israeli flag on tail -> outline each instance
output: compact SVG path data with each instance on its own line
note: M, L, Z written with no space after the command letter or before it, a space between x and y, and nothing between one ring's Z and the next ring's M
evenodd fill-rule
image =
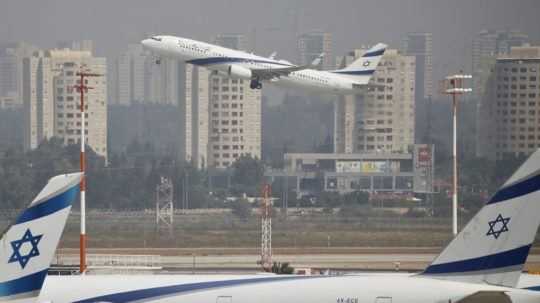
M26 302L32 302L38 296L43 284L61 236L73 202L77 196L82 175L80 172L52 177L47 184L28 207L19 216L14 223L2 236L0 243L0 301L19 300Z
M422 274L422 276L473 283L482 283L510 287L516 286L540 224L540 150L536 150L525 162L454 239Z
M381 59L385 52L387 45L379 43L374 46L366 51L362 56L349 65L343 69L331 71L329 72L343 76L355 82L355 84L362 85L366 85L369 81L374 73Z

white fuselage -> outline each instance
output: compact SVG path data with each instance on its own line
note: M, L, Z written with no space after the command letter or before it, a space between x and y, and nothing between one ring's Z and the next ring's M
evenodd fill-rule
M540 294L534 291L485 285L445 281L411 275L395 274L360 274L347 276L299 276L249 275L242 276L204 275L108 276L95 276L91 275L66 277L48 276L38 302L140 302L175 302L242 303L263 302L298 303L302 302L317 303L362 303L366 302L393 303L419 303L454 302L481 291L505 292L515 303L540 302Z
M240 51L189 39L170 36L160 36L161 41L151 39L147 39L142 42L143 46L159 56L173 58L197 65L206 67L211 70L227 73L231 65L251 70L264 69L264 70L284 68L285 67L295 67L290 62L268 58ZM338 94L351 94L358 90L353 87L354 81L342 76L328 72L311 69L304 69L302 70L293 72L288 75L277 77L267 82L281 86L295 88L301 88L314 91Z

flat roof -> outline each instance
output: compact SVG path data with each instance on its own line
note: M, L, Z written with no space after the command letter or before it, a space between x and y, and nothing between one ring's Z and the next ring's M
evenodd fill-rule
M287 153L283 156L286 158L300 158L314 160L411 160L413 157L413 155L409 153L366 153L362 154L358 153L350 154L352 153Z

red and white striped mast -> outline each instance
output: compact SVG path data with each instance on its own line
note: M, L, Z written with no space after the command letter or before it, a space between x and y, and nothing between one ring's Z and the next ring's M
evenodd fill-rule
M81 70L75 74L79 77L79 83L74 86L80 94L80 106L81 122L80 155L80 169L83 175L80 184L80 211L81 215L80 224L80 273L83 274L86 270L86 243L87 241L86 232L86 174L85 146L86 138L85 133L86 129L85 124L86 123L84 95L88 90L93 88L86 85L85 78L90 77L97 77L101 76L100 74L90 73L89 70L83 70L84 65L81 65Z

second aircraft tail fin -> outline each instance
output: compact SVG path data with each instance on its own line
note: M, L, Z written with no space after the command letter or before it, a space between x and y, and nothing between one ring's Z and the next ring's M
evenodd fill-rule
M359 58L346 67L342 69L331 71L333 73L341 75L348 78L352 80L357 84L362 85L367 85L376 69L387 47L388 46L382 43L377 44L368 50Z
M521 166L454 239L438 257L425 270L421 275L441 279L475 283L483 283L511 287L516 286L540 224L540 150L536 150Z

